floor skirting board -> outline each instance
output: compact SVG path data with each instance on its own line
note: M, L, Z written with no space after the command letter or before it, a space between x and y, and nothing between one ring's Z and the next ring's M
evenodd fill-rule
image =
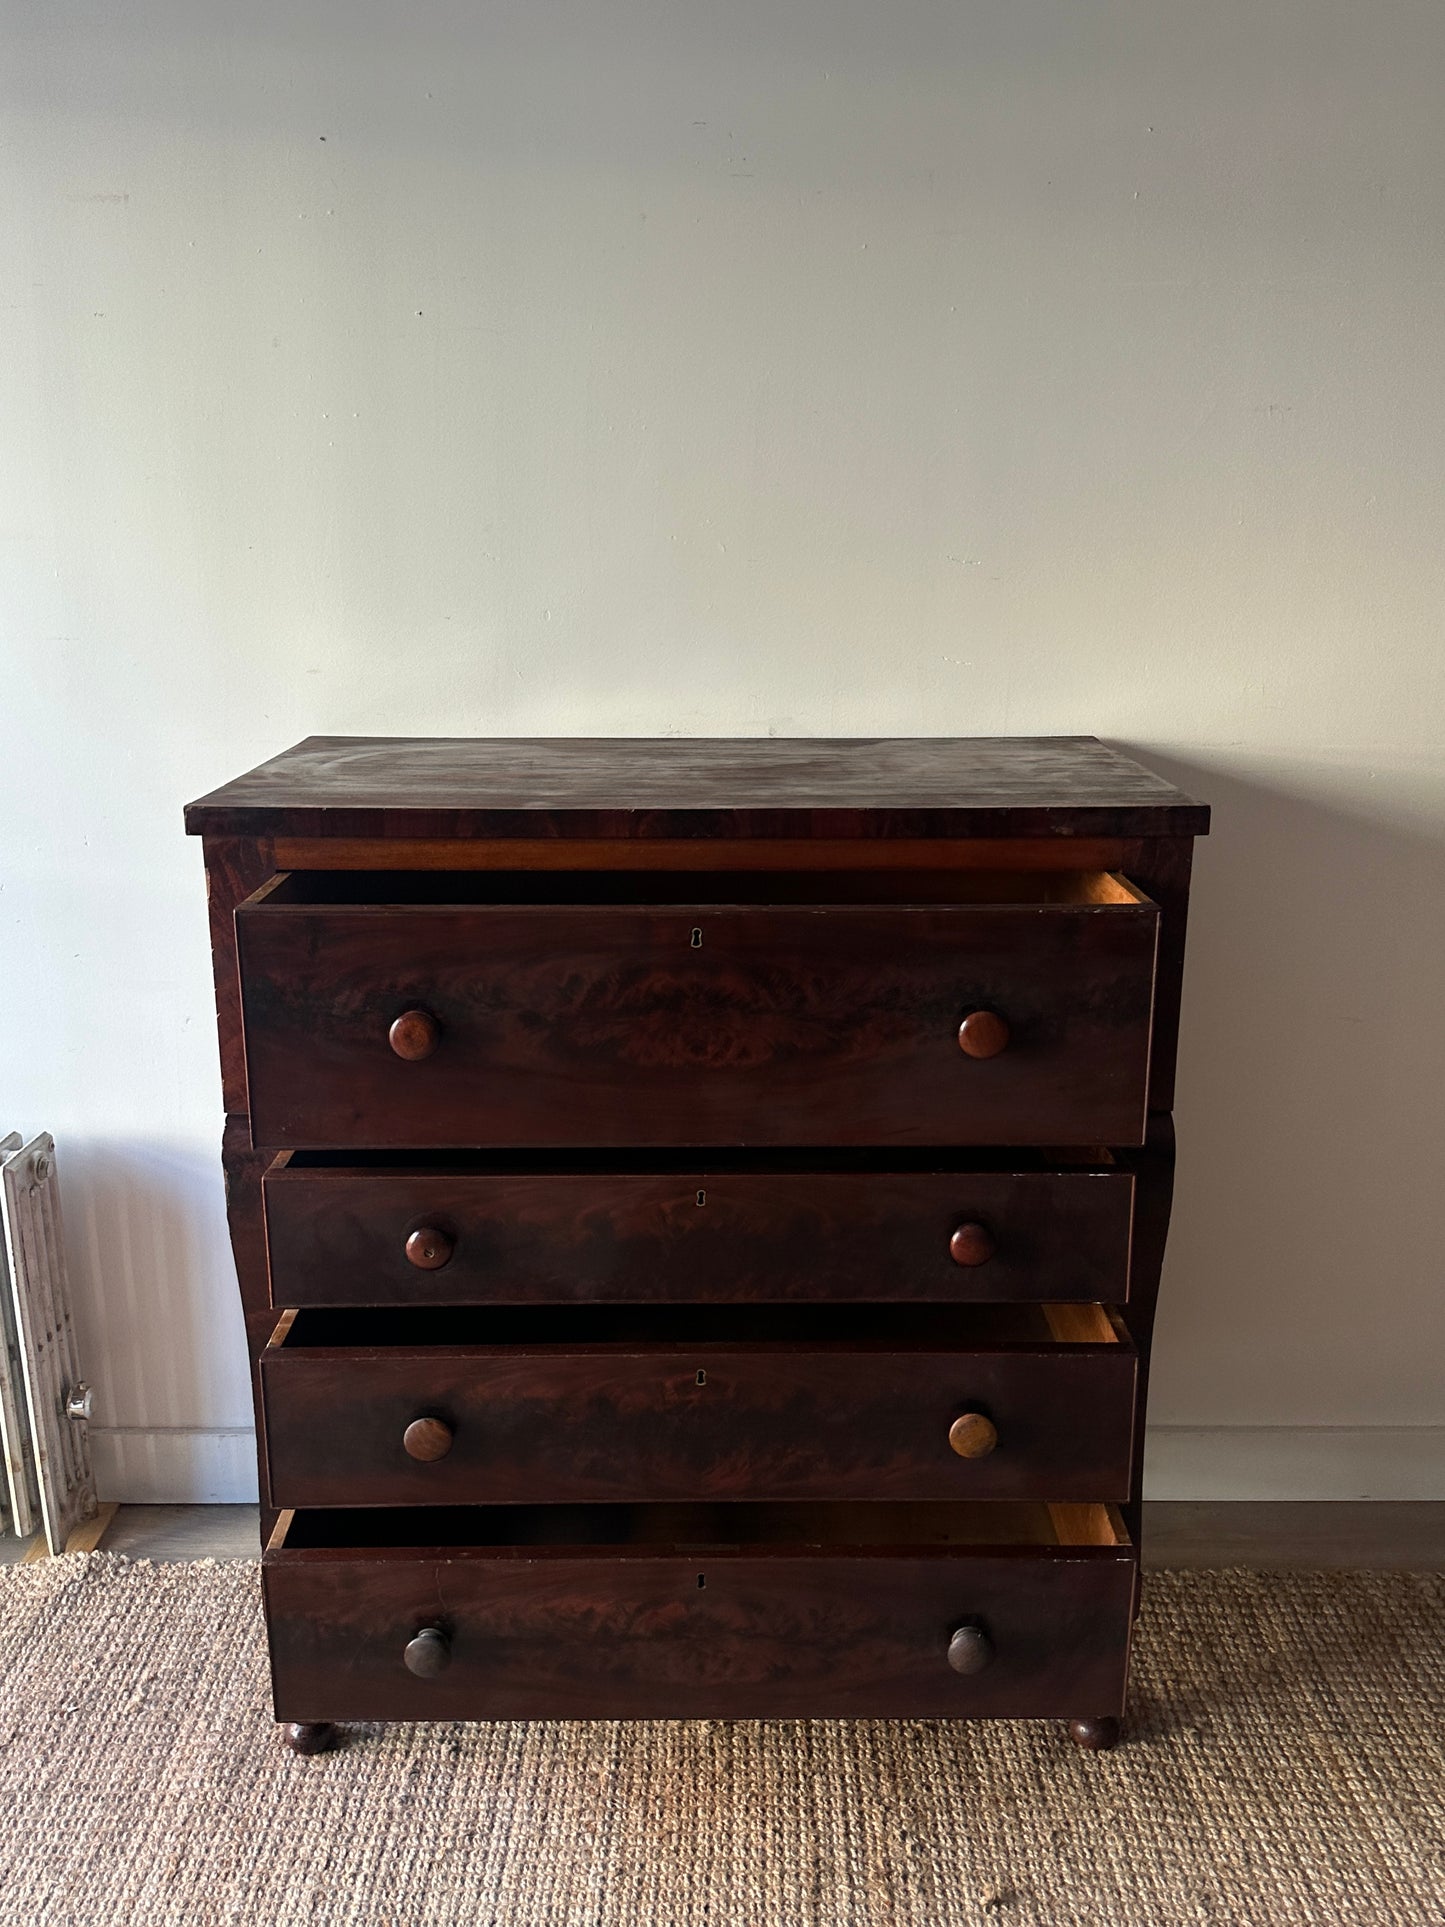
M1146 1460L1146 1496L1157 1501L1445 1500L1445 1427L1160 1427L1150 1429ZM255 1502L256 1494L255 1446L250 1428L188 1429L96 1426L90 1432L100 1498L134 1504Z
M253 1503L257 1496L256 1447L250 1426L207 1429L176 1427L151 1428L91 1426L90 1439L98 1496L130 1504L202 1503Z
M1445 1500L1445 1426L1385 1427L1192 1427L1158 1426L1148 1431L1144 1491L1154 1501Z

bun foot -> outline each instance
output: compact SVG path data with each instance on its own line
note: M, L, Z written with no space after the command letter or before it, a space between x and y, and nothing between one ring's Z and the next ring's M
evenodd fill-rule
M1071 1720L1068 1724L1068 1731L1071 1738L1079 1748L1092 1752L1109 1750L1115 1747L1121 1735L1121 1721L1118 1717L1108 1716L1102 1718Z
M281 1734L283 1744L289 1749L299 1754L312 1755L331 1750L337 1742L337 1730L334 1724L325 1722L293 1722L282 1723Z

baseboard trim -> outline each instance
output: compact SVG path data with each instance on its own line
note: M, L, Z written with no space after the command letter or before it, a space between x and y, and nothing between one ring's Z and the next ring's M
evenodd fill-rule
M254 1503L258 1497L254 1432L248 1427L217 1428L92 1426L88 1436L99 1499L129 1504Z
M1146 1442L1145 1493L1152 1501L1335 1501L1368 1500L1395 1501L1445 1500L1445 1426L1385 1427L1195 1427L1151 1426Z
M1393 1427L1165 1427L1150 1428L1146 1452L1146 1495L1152 1501L1284 1501L1317 1500L1445 1501L1445 1426ZM90 1440L99 1497L130 1504L255 1503L257 1496L254 1438L250 1428L91 1427Z

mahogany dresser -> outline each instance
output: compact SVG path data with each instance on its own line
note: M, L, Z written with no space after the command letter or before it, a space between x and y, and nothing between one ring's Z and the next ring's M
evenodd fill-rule
M1140 1459L1148 1360L1171 1192L1173 1079L1192 839L1209 827L1205 807L1088 737L1032 740L308 740L189 807L187 827L204 838L225 1099L229 1216L255 1370L266 1599L276 1715L298 1751L330 1745L337 1723L460 1718L903 1716L1060 1718L1085 1748L1117 1739L1139 1583Z

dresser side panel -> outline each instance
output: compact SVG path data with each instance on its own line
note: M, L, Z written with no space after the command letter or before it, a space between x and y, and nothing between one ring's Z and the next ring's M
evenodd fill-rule
M205 837L203 844L224 1109L229 1117L247 1110L243 1024L236 951L235 908L274 874L273 850L269 838Z
M230 1114L225 1121L222 1151L228 1224L245 1323L255 1419L262 1544L266 1542L276 1515L270 1499L267 1452L258 1362L277 1319L269 1303L266 1238L262 1196L262 1174L275 1154L251 1149L247 1118Z
M1124 845L1123 873L1160 907L1160 919L1156 965L1148 1102L1151 1112L1169 1112L1173 1107L1193 845L1190 837L1155 837Z

